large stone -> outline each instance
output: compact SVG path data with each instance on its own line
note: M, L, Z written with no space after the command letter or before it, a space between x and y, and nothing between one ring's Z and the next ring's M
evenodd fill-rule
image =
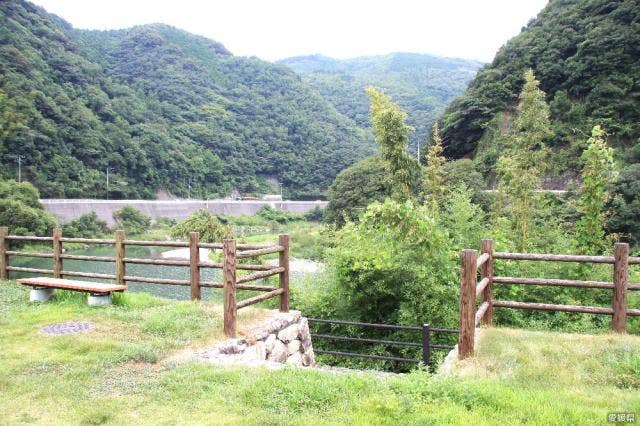
M267 356L266 346L264 342L262 341L258 341L254 346L257 358L260 360L265 360Z
M283 363L287 358L287 348L285 344L280 341L276 340L274 346L269 355L267 359L274 362Z
M299 332L299 328L298 324L292 324L279 332L277 336L279 340L280 340L285 343L292 341L297 339Z
M30 301L34 302L42 302L47 301L53 297L55 293L55 289L51 288L34 287L30 292Z
M305 352L302 356L302 365L305 366L315 366L315 356L314 352L312 348L308 349L310 350L305 351Z
M112 304L112 298L111 293L106 293L108 294L89 294L87 298L87 302L89 306L107 306Z
M237 340L233 339L234 340L229 340L222 343L218 346L219 353L224 354L237 354L244 351L246 347L244 344Z
M286 359L286 364L297 365L302 365L302 354L299 352L295 352Z
M266 338L265 342L265 346L267 354L268 354L272 351L277 338L275 334L271 334Z
M292 355L296 352L300 352L301 344L299 340L294 340L290 342L289 342L287 346L287 351L288 355Z

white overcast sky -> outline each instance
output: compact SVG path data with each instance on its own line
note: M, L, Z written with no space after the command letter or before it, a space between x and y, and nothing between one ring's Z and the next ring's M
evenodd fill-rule
M141 24L161 22L219 41L236 55L253 56L268 60L274 60L292 56L318 53L339 58L381 54L397 51L423 53L490 61L500 46L519 32L521 28L545 6L547 0L373 0L366 1L332 0L239 0L217 1L193 0L166 1L158 0L31 0L53 13L59 15L77 28L100 29L119 29Z

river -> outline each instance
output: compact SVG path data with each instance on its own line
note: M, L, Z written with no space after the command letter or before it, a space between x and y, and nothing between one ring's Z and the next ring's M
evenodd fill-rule
M126 264L126 274L147 277L152 277L174 279L189 279L189 267L150 265L142 265ZM136 292L147 292L160 297L181 300L186 300L190 298L190 288L186 286L128 282L129 291ZM73 271L111 274L115 274L115 265L111 262L105 262L70 260L64 260L64 270ZM150 259L157 259L162 257L162 253L169 250L165 248L143 247L132 246L127 248L127 257L132 257ZM10 265L15 266L45 269L52 269L52 259L18 257L13 257ZM101 247L97 246L79 250L67 251L66 254L97 256L113 256L113 247ZM221 269L201 268L201 280L221 282ZM222 289L202 288L202 296L204 300L222 301ZM310 271L305 272L291 272L291 278L292 285ZM11 278L18 278L34 275L20 272L11 272ZM76 278L81 280L106 282L102 279Z

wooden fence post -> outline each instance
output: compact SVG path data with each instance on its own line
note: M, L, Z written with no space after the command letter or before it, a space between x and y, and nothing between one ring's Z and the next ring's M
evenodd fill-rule
M0 227L0 279L8 279L8 273L7 268L9 265L9 257L5 254L9 249L9 242L6 238L9 232L8 227Z
M481 253L486 253L489 255L489 259L481 266L481 278L488 278L489 282L483 291L482 296L482 302L488 302L488 307L482 319L482 323L488 325L492 325L493 307L493 296L492 291L494 271L493 246L493 240L483 239L481 242Z
M193 300L200 300L201 298L200 278L199 255L199 234L196 232L190 232L190 276L191 298Z
M614 253L614 265L613 278L614 286L612 304L613 311L612 330L618 332L625 332L627 315L627 300L628 270L629 245L626 243L616 243Z
M224 256L223 271L224 283L223 281L224 304L224 334L228 337L236 337L236 318L237 314L236 291L236 242L232 239L225 239L223 243L223 252Z
M115 268L116 284L125 285L125 264L124 260L125 256L125 247L124 243L125 237L125 230L116 230L115 237Z
M476 298L477 270L477 250L466 249L461 252L461 258L460 281L461 285L460 290L460 325L458 347L458 351L459 359L464 359L472 355L474 350Z
M62 278L63 262L61 257L62 253L62 241L61 243L62 232L61 228L55 227L52 233L53 241L52 243L53 259L52 263L53 275L54 278Z
M280 296L280 312L289 312L289 251L290 249L289 234L281 234L279 237L279 244L285 249L279 253L279 266L285 268L279 275L279 287L285 291Z

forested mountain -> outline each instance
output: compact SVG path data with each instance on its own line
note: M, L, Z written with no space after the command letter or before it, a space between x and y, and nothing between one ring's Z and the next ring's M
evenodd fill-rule
M448 155L457 158L475 154L484 172L490 171L500 149L496 140L497 130L508 128L527 69L532 68L550 105L554 136L546 143L554 154L552 165L558 174L576 168L582 151L594 125L602 125L623 162L640 162L640 3L636 0L552 0L520 33L501 48L492 63L480 70L465 92L448 107L443 118L443 137Z
M369 129L369 99L363 90L367 86L375 86L380 88L397 102L409 114L408 123L417 130L411 137L410 146L414 150L418 140L424 143L431 125L442 113L447 104L455 97L461 94L482 64L476 61L446 58L431 55L407 53L393 53L388 55L339 60L319 55L293 57L279 61L302 75L303 79L333 104L339 112L353 119L359 126Z
M245 192L265 190L269 179L276 179L283 183L286 196L316 196L326 189L337 173L354 162L371 154L375 148L364 132L336 110L289 69L254 58L235 57L219 43L164 25L147 25L119 31L78 31L61 19L26 1L0 1L0 144L1 178L16 177L15 158L23 156L23 177L34 183L44 197L104 197L107 167L110 171L112 197L152 197L159 188L184 196L191 183L193 196L225 196L235 189Z

